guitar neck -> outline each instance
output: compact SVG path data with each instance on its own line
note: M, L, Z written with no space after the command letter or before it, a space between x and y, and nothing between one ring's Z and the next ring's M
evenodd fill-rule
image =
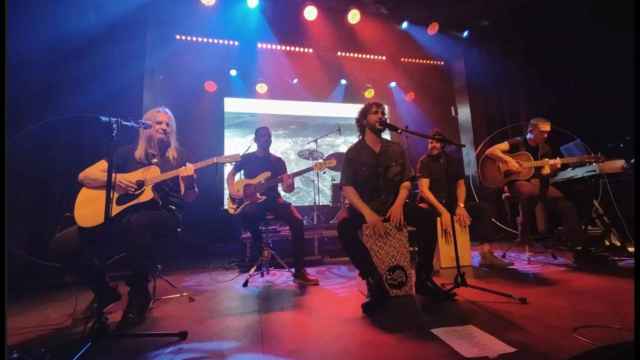
M281 182L283 176L279 176L279 177L265 181L264 183L260 185L260 189L264 189L272 186L277 184ZM292 178L302 175L308 172L313 170L313 167L309 167L305 168L289 174Z
M588 157L580 156L576 157L570 157L558 159L560 160L560 164L566 164L580 162L584 161L589 158ZM539 160L535 161L527 162L523 164L525 167L538 167L547 165L550 160L551 159L542 159L544 160Z
M182 167L177 169L163 173L158 176L154 178L149 179L148 178L144 185L153 185L160 182L167 180L179 175ZM226 162L223 157L214 157L209 159L208 159L192 164L195 170L209 166L218 163L222 163Z

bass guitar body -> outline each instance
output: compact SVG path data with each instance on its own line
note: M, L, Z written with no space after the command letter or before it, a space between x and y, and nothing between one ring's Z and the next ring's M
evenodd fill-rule
M257 186L264 183L271 175L271 172L265 172L252 179L242 179L235 182L230 192L227 205L227 209L230 214L237 214L248 204L261 202L266 198L257 191Z

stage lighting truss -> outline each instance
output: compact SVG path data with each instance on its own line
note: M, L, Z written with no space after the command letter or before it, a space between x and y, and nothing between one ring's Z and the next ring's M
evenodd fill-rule
M315 51L311 48L307 48L296 46L276 44L264 43L257 43L257 48L259 49L272 50L292 52L301 53L312 53Z
M205 37L191 36L178 34L175 36L176 40L203 43L220 45L233 46L239 46L239 42L234 40L222 39L217 39Z
M337 54L338 57L349 57L363 59L370 60L385 61L387 57L383 55L367 54L348 52L338 51Z
M446 63L443 61L435 60L431 59L427 59L409 58L401 58L400 61L406 63L415 63L433 65L437 65L442 66Z

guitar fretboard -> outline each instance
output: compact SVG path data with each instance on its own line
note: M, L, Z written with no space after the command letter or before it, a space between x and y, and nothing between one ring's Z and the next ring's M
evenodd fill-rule
M564 164L580 162L591 161L595 161L595 158L591 156L580 156L576 157L559 158L560 164ZM545 159L541 160L534 161L521 163L522 166L527 167L535 167L544 166L548 164L552 159Z
M239 160L239 155L231 155L229 156L225 156L215 157L208 159L192 164L195 170L212 165L218 163L226 163L235 161ZM179 175L182 167L177 169L163 173L153 178L145 180L145 186L153 185L160 182L164 181Z
M272 179L267 180L263 183L258 185L257 187L257 191L259 192L264 190L265 189L277 184L282 181L282 177L283 175L280 176ZM313 170L313 167L309 167L302 169L289 174L292 178L294 178L308 172Z

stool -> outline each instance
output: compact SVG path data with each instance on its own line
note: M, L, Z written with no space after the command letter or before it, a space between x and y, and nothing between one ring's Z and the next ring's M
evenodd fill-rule
M251 278L258 275L264 277L265 273L269 274L272 267L271 264L272 255L280 265L293 276L293 272L273 249L271 234L273 234L273 229L276 225L275 217L271 214L267 214L266 219L260 224L259 229L262 234L261 252L257 261L250 270L245 280L242 285L242 287L247 287ZM246 254L250 254L249 249ZM251 247L247 246L247 250Z

